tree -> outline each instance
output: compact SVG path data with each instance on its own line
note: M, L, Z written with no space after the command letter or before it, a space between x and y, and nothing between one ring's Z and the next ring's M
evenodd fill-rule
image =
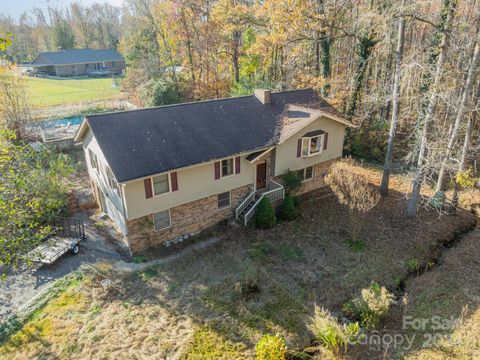
M71 49L75 48L75 36L71 26L66 20L62 19L58 19L54 24L52 31L52 37L53 43L56 49L59 50Z
M298 216L298 211L295 205L295 202L293 196L289 195L287 195L283 201L280 207L279 212L279 219L286 221L291 221L295 220Z
M20 75L15 75L16 70L13 66L6 68L0 68L0 124L3 128L11 131L15 134L15 138L19 140L24 139L26 135L25 126L30 120L30 114L25 80Z
M421 185L424 179L426 168L426 155L428 139L431 125L437 105L439 94L439 85L441 80L445 58L445 54L450 34L450 30L456 6L456 0L453 0L449 8L445 25L445 30L443 34L442 40L439 46L439 51L433 85L432 86L429 104L424 120L422 133L420 141L420 147L418 155L417 168L412 184L412 189L410 198L407 204L406 214L411 217L415 215L416 209L420 194L421 189Z
M399 114L400 81L400 76L404 46L405 24L405 16L400 16L399 22L398 37L396 53L396 61L392 100L393 104L392 115L390 126L389 135L382 179L380 190L380 194L383 196L388 196L388 191L391 168L391 164L393 156L393 150L396 130L398 122Z
M271 203L267 197L263 197L257 207L255 217L255 223L256 227L263 229L268 229L274 227L276 223L275 213Z
M444 156L443 156L437 180L436 191L444 191L445 185L445 173L459 133L461 121L462 121L466 104L470 96L472 85L476 76L476 72L480 58L480 25L477 29L476 38L474 42L474 49L472 57L470 61L467 78L460 102L457 109L455 121L447 146ZM480 21L480 16L477 16L479 21Z
M44 147L37 151L32 147L17 140L12 132L0 131L0 187L0 272L5 275L10 269L18 268L25 263L24 254L29 251L37 244L52 230L49 223L53 218L66 204L66 192L64 187L65 179L73 170L69 157Z
M349 160L342 160L333 164L330 168L329 172L324 181L329 185L341 204L347 207L350 219L351 231L351 242L355 243L360 240L359 236L363 223L364 215L376 205L379 199L378 191L363 178L352 170L353 161Z

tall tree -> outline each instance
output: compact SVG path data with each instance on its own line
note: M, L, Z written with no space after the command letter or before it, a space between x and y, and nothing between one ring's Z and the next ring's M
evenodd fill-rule
M400 88L400 80L402 61L404 50L405 26L405 17L400 14L398 29L398 36L396 52L395 73L392 95L392 104L393 106L387 148L384 165L383 174L380 190L380 194L385 197L388 196L389 181L390 177L395 137L398 122L399 114ZM406 3L403 0L403 5Z
M407 215L411 217L415 215L417 206L419 199L421 188L428 165L426 155L430 131L439 96L439 85L442 78L442 73L444 69L444 65L445 59L454 13L456 9L456 0L453 0L450 5L445 24L445 30L443 34L442 40L439 46L439 51L434 79L431 89L431 93L427 111L424 119L417 164L416 172L412 184L412 190L408 202L406 211Z
M53 24L52 35L54 47L58 50L72 49L75 48L75 36L71 26L65 19L59 19Z

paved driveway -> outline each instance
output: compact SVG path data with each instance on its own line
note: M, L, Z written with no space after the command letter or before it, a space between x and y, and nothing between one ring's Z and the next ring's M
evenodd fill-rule
M79 254L74 256L68 253L63 256L51 265L36 266L27 270L16 273L4 281L0 281L0 322L3 322L10 315L29 300L56 280L76 270L82 265L90 265L101 262L114 262L120 260L121 257L114 246L108 243L96 233L90 227L86 226L87 240L81 243Z

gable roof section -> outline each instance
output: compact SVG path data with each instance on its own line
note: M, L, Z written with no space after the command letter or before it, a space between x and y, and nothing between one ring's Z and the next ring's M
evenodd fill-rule
M295 103L307 106L314 104L322 109L331 107L326 101L318 97L312 89L275 93L271 95L272 103L263 105L255 96L248 96L158 107L154 108L96 115L87 117L76 136L77 141L82 138L86 125L91 129L118 182L124 182L156 174L247 152L259 151L278 142L281 134L282 120L290 112L285 110L288 104ZM297 113L299 121L305 118L303 113Z
M32 61L30 65L42 66L75 64L96 62L109 61L120 61L124 60L122 56L117 51L109 49L102 50L92 49L73 49L69 50L65 50L56 52L45 52L41 53Z

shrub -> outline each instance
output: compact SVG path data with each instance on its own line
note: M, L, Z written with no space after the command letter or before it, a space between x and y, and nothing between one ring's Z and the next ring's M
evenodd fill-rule
M355 173L353 168L356 163L352 160L346 159L334 163L330 168L330 172L324 180L330 187L340 203L348 208L351 227L351 240L354 242L359 240L360 231L361 231L365 215L369 211L376 205L379 199L379 193L365 178Z
M292 194L299 190L302 186L302 179L298 174L298 173L294 171L288 170L283 176L282 178L284 187L287 194Z
M349 315L360 321L362 326L368 329L375 329L380 323L388 311L393 301L393 295L384 287L380 287L379 283L373 282L368 288L362 289L361 294L348 303L344 305L344 311Z
M255 217L255 223L258 228L264 229L268 229L274 227L276 223L275 213L270 201L265 197L263 197L258 205Z
M360 331L359 323L351 323L347 325L341 324L332 316L328 310L315 306L315 310L314 315L307 327L312 333L316 340L320 342L325 349L333 353L336 358L342 348L346 352L349 343L356 342L358 336Z
M256 351L255 360L286 360L286 351L287 347L285 341L281 336L277 335L265 335L256 343Z
M248 266L241 280L235 284L235 289L240 296L242 300L249 300L257 295L260 291L260 273L258 269L252 266Z
M279 214L279 218L282 220L287 221L291 221L297 218L298 216L298 211L295 205L294 201L294 197L290 195L287 195L283 201L280 207Z

